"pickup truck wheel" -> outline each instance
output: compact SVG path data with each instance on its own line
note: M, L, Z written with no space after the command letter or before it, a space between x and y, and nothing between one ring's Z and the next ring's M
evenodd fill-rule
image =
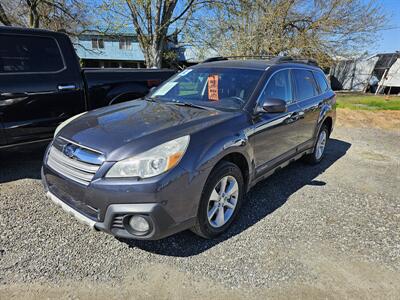
M195 234L208 239L216 237L226 231L235 219L239 211L244 193L244 184L243 175L237 165L229 162L222 162L212 171L204 187L199 206L196 223L192 230Z
M312 153L306 156L306 161L311 164L316 164L320 162L323 159L325 151L326 144L329 137L329 130L327 126L323 125L320 130L317 137L317 140Z

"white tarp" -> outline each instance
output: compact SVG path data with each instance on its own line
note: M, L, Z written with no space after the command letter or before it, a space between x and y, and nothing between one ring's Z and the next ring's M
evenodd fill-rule
M354 75L352 90L361 91L365 90L364 89L367 85L377 62L379 58L377 56L371 58L357 61L355 70Z
M349 90L362 91L367 86L368 82L372 75L372 73L379 58L378 56L375 56L365 59L342 61L335 66L331 72L331 75L335 76L337 80L341 83L342 89Z
M379 84L380 85L390 87L390 86L395 87L400 87L400 58L398 58L394 64L391 67L388 72L385 79L383 77Z

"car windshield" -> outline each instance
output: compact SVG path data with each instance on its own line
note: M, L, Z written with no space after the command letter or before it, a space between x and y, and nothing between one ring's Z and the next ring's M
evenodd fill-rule
M257 70L226 68L213 68L201 67L199 68L187 69L177 74L153 91L148 97L153 100L167 102L180 103L225 110L239 110L248 101L262 75L262 70Z

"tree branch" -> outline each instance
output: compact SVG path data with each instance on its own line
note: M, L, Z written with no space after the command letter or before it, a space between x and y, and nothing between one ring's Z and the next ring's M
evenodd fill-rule
M7 26L11 26L12 24L10 20L6 14L4 9L1 3L0 4L0 22L5 25Z

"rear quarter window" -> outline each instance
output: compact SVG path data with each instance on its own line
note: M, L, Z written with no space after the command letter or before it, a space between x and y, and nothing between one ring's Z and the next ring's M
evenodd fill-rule
M320 72L314 72L315 79L320 89L321 93L324 93L329 90L329 86L327 82L326 78L324 74Z
M0 35L0 73L39 73L56 72L62 70L65 66L57 43L55 39L49 37L45 37L22 35Z

